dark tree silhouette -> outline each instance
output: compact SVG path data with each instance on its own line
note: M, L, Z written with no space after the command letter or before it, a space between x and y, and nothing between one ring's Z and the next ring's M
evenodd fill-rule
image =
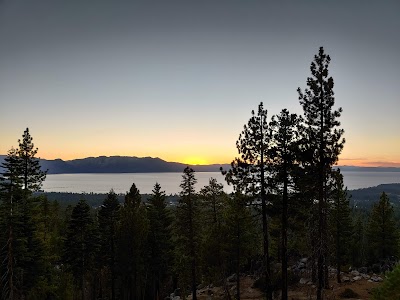
M160 299L166 297L165 290L163 296L162 289L162 284L164 283L171 271L171 260L172 262L171 253L172 248L171 241L171 219L167 207L165 192L161 190L160 184L156 183L154 186L151 197L148 200L147 209L149 221L148 249L149 251L149 262L151 274L151 294L150 292L151 299Z
M84 200L80 200L77 205L73 208L70 220L69 219L64 246L64 250L63 261L67 264L68 268L72 273L75 279L75 283L79 288L82 300L86 299L85 288L86 277L93 268L97 245L97 241L93 225L93 220L90 214L90 207Z
M194 170L187 166L184 170L182 177L182 181L180 185L181 189L180 196L176 210L176 219L175 228L177 231L177 238L179 242L178 251L182 257L186 257L187 262L190 266L190 271L192 295L193 300L197 300L196 291L196 287L197 280L196 271L198 260L198 253L200 233L199 232L200 229L199 224L200 210L198 200L198 196L195 192L195 188L194 187L197 181Z
M385 192L382 192L379 202L375 204L371 210L367 226L368 251L370 263L376 263L380 260L385 260L392 256L397 256L398 252L398 232L394 216L394 210L389 200L389 198Z
M99 242L100 246L99 251L100 260L102 267L105 267L110 274L110 278L109 280L112 300L116 299L116 289L115 285L116 279L116 233L118 225L120 218L119 212L120 208L120 204L117 196L113 190L111 189L99 210L98 214L99 236Z
M256 114L253 110L252 115L239 137L236 144L240 157L235 159L231 164L231 169L225 173L226 180L229 184L233 184L235 191L242 192L248 195L256 195L261 197L261 209L263 232L263 258L265 271L266 285L266 291L268 299L272 299L272 292L270 287L271 283L271 276L269 252L268 224L267 219L267 189L268 183L267 179L268 169L270 165L269 150L271 142L271 132L268 125L267 116L267 110L265 110L261 101Z
M282 233L281 239L282 245L282 299L287 299L288 281L288 275L287 270L288 266L287 247L288 212L289 192L289 187L295 175L295 170L297 167L297 160L299 156L299 150L298 146L300 138L299 137L299 128L301 119L295 114L290 114L288 110L283 109L279 115L273 117L270 125L272 132L272 145L270 149L270 156L273 160L272 167L274 176L273 180L280 193L282 196L282 225L281 223Z
M325 269L327 269L327 217L328 211L326 186L328 175L333 166L337 161L339 155L343 149L344 141L342 137L344 130L338 128L341 124L337 119L341 116L342 109L332 110L335 102L333 89L334 83L332 77L329 77L328 69L331 59L320 46L319 53L315 56L310 68L311 76L307 78L307 87L304 92L298 89L300 103L303 108L306 126L307 144L306 149L308 150L307 157L316 169L317 178L316 189L318 192L317 198L318 202L318 229L317 240L318 276L317 299L321 300L322 295L322 291L325 286L327 281Z

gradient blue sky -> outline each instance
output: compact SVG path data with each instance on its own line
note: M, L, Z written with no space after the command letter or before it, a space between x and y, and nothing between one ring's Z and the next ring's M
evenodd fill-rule
M222 1L214 0L192 1L162 1L2 0L0 4L0 153L4 154L17 143L25 128L29 127L41 157L69 159L103 155L149 156L189 163L229 163L237 154L235 143L252 110L262 101L270 114L277 114L283 107L301 114L296 88L305 88L310 64L319 47L323 46L332 58L330 70L335 82L336 105L344 108L341 120L347 141L339 164L356 165L385 165L400 166L400 97L398 92L400 81L400 1Z

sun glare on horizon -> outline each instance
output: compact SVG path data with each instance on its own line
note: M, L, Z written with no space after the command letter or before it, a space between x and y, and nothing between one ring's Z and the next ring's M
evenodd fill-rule
M185 158L183 161L184 164L193 165L204 165L208 164L207 160L199 157L187 157L189 158Z

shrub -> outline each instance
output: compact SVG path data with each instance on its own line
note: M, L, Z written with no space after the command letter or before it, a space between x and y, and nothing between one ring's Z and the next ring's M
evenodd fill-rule
M400 265L397 265L393 271L388 273L386 277L386 278L381 286L373 290L373 299L378 300L395 300L400 299Z

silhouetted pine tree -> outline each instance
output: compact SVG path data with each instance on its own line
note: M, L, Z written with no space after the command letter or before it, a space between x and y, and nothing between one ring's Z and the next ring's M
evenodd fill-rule
M275 188L277 188L282 200L282 222L281 226L282 230L281 238L282 266L282 299L287 299L288 279L287 271L288 267L288 258L287 254L288 246L287 236L288 224L288 206L290 189L293 192L293 180L297 174L295 169L298 169L299 147L298 147L300 138L299 135L300 118L295 114L290 114L287 109L283 109L279 115L273 117L270 125L272 132L272 145L270 149L270 156L272 160L273 180Z
M179 274L183 289L188 278L190 278L190 282L192 291L192 299L197 300L196 291L197 278L196 273L198 267L200 240L200 210L198 196L195 191L195 185L197 181L194 170L187 166L184 170L182 177L182 181L180 185L181 189L180 195L176 209L175 226L175 236L176 242L175 265Z
M148 200L147 208L149 223L148 246L148 256L150 268L150 276L151 280L150 292L147 298L150 299L164 299L167 295L165 289L163 292L163 286L166 280L171 273L172 254L171 225L172 220L167 209L166 197L165 192L161 190L160 184L156 183L153 188L151 197Z
M146 209L142 202L140 193L135 184L133 183L128 193L126 194L124 204L120 211L120 222L118 230L117 255L118 263L118 271L121 278L121 294L120 299L142 299L145 290L146 280L145 272L146 244L149 226Z
M270 158L268 153L271 145L271 133L267 119L267 110L265 110L261 101L256 114L253 110L252 115L239 137L236 144L240 157L235 159L231 164L231 169L227 171L225 178L228 183L234 185L234 191L243 192L247 195L258 196L261 200L261 208L263 235L263 255L267 290L266 291L268 299L272 299L272 292L270 288L271 280L270 260L269 255L269 244L267 214L267 188L268 184L267 175L269 174Z
M228 197L224 209L224 218L226 229L226 235L224 239L224 243L227 243L229 251L225 254L228 261L228 271L236 273L236 292L235 299L240 300L240 295L241 291L240 286L240 275L242 267L247 262L248 258L260 252L259 245L260 241L255 220L251 213L250 209L246 205L247 200L245 195L239 192L235 192ZM228 289L225 291L229 293Z
M40 167L39 159L35 157L37 153L38 149L34 147L33 140L29 133L29 129L27 127L22 136L22 140L18 140L19 145L18 154L20 161L21 172L20 177L23 181L23 186L25 191L36 191L40 189L42 183L45 179L47 171L42 171Z
M224 268L224 258L226 255L226 243L224 243L224 238L225 234L223 226L223 209L228 197L223 190L223 185L218 183L215 178L210 178L209 183L200 190L199 195L202 205L203 211L202 224L203 228L202 241L202 264L204 272L203 275L207 277L207 279L219 281L225 277Z
M368 253L369 261L371 263L376 263L380 260L385 260L392 256L397 256L398 252L398 231L395 223L393 206L392 206L386 193L383 192L378 203L374 204L369 216L367 227Z
M64 243L63 261L67 266L67 270L73 274L75 284L79 289L82 300L87 299L85 291L87 278L94 266L94 260L97 248L97 241L93 218L90 214L90 208L85 200L80 200L77 205L73 208L71 216L68 223L68 226Z
M328 69L331 59L320 46L319 52L314 58L310 68L311 76L307 78L307 87L304 93L298 89L300 103L303 108L305 118L307 143L305 147L307 150L307 159L315 169L317 175L316 182L316 190L318 190L316 197L318 201L318 231L316 235L317 240L318 274L317 299L321 300L322 294L322 289L326 287L327 279L325 270L327 270L327 218L328 210L326 185L329 173L332 167L338 161L338 156L343 149L344 141L342 137L344 130L339 128L340 123L337 119L341 116L342 109L332 110L335 102L333 89L334 83L332 77L329 77Z
M36 234L36 224L33 219L35 214L34 210L36 205L35 198L31 196L32 192L39 190L47 173L40 170L39 160L35 156L38 150L34 145L31 138L28 127L23 133L22 140L18 140L19 148L10 150L3 165L5 171L2 175L1 183L3 194L3 204L8 207L1 210L5 213L7 210L9 215L3 215L8 224L7 237L7 245L2 245L3 249L7 248L7 255L3 261L3 265L7 261L7 269L11 271L7 279L3 279L8 282L8 287L14 286L11 289L7 288L8 292L15 296L14 292L18 292L22 298L26 297L28 292L36 283L42 273L42 246ZM14 243L18 240L18 246ZM14 276L15 280L10 280ZM16 228L17 224L20 229Z
M116 233L120 217L119 212L120 208L120 204L117 196L112 189L111 189L99 210L98 214L99 236L99 253L100 263L105 272L106 286L101 288L103 289L108 297L111 295L112 300L116 299L116 286L115 288L116 280L116 240L117 242Z

